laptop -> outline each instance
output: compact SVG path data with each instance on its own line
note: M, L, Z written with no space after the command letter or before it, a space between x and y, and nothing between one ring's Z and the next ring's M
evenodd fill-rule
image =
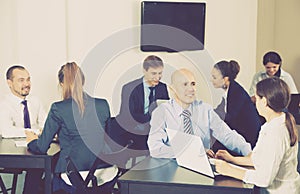
M300 101L300 94L291 94L291 97L290 102L288 106L288 109L291 114L293 114L293 115L295 119L297 124L300 124L300 109L299 105Z
M182 132L177 130L169 129L167 128L166 130L169 140L170 145L175 155L176 160L178 165L191 170L207 176L213 178L219 175L215 170L215 166L214 164L216 159L211 158L209 159L207 155L202 141L200 137ZM230 164L238 168L246 169L235 165Z

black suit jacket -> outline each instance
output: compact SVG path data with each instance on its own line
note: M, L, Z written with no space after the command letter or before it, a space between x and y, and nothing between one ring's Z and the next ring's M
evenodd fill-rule
M122 89L120 113L114 118L110 120L109 125L109 135L112 140L116 143L122 146L126 145L130 139L131 140L135 141L131 147L133 149L148 150L147 140L150 127L149 122L151 118L151 110L153 111L156 106L156 101L149 107L149 112L144 115L144 104L145 100L144 97L144 93L143 78L140 78L124 85ZM166 84L160 82L155 88L155 100L159 99L168 100L169 97Z
M251 100L247 92L236 82L232 81L229 87L227 99L227 109L225 118L225 122L229 125L229 127L235 130L239 133L245 138L247 142L251 143L252 147L254 147L256 143L261 126L259 115L257 111L255 106Z
M129 128L129 129L134 127L139 124L143 124L149 122L151 118L151 113L149 112L145 114L144 113L144 104L145 100L144 97L144 93L143 78L138 78L140 79L135 80L124 85L122 89L121 100L121 106L119 115L117 117L118 123L123 127ZM159 82L159 84L155 86L155 100L160 99L164 99L168 101L169 97L166 84Z
M242 86L237 83L236 81L232 81L229 86L228 90L227 101L225 120L224 120L231 129L235 130L245 138L247 142L251 143L252 149L255 145L257 140L261 125L258 113L255 106L252 102L248 93L244 90ZM220 149L222 148L217 148Z

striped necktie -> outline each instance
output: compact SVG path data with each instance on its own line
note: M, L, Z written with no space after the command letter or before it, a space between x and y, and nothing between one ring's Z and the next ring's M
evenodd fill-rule
M191 118L191 114L189 110L185 110L182 112L183 120L184 128L184 132L190 134L194 134L192 127Z

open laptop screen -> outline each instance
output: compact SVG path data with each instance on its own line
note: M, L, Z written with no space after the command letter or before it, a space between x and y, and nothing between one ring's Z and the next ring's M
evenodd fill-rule
M209 161L204 147L202 141L200 137L175 130L171 129L166 129L168 136L170 144L175 155L176 160L179 166L181 166L200 173L210 177L214 178L214 173L212 169Z
M196 172L203 174L212 178L215 178L216 175L220 175L214 171L212 167L217 159L208 159L208 156L206 155L206 151L203 145L201 138L197 136L185 133L180 131L166 128L166 131L168 135L169 141L176 158L178 165ZM247 170L248 169L232 164L228 164L236 168Z

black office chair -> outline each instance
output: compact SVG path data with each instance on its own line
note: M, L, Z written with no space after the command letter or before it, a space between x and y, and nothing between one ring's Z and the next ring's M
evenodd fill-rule
M97 157L92 166L89 170L87 175L85 179L83 178L78 170L74 164L71 158L67 157L67 168L66 173L71 183L76 189L76 194L100 194L98 193L105 194L112 194L110 193L118 194L120 189L114 187L117 181L117 178L123 174L126 168L126 164L129 159L127 149L134 143L131 139L126 146L122 149L116 152L108 154L102 154ZM113 165L111 164L117 165L119 171L117 175L110 181L102 185L98 185L97 175L95 173L97 169L105 168ZM90 182L92 183L90 187Z
M106 129L106 133L105 140L112 149L114 151L122 149L127 144L129 140L133 140L135 144L131 146L132 151L127 153L131 156L131 157L133 165L134 163L135 165L137 157L146 157L150 155L148 148L146 145L147 143L147 136L145 135L141 135L133 134L129 132L120 125L115 117L111 117L107 125Z
M11 194L15 194L16 193L17 183L18 175L21 174L22 174L22 170L18 169L0 169L0 173L7 174L11 174L13 175L12 186L10 188L6 188L6 187L1 176L0 177L0 186L1 190L0 193L7 194L8 194L8 191L11 191Z

